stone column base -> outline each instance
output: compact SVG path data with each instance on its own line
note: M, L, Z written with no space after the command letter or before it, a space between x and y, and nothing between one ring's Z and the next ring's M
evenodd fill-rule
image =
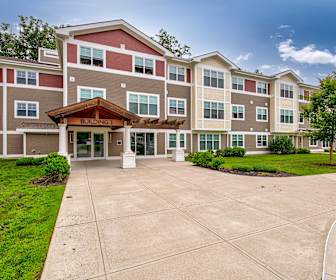
M172 151L172 160L176 162L181 162L185 161L185 157L184 150L182 149L176 149Z
M125 152L121 153L121 168L125 169L134 168L136 167L135 153L131 152Z

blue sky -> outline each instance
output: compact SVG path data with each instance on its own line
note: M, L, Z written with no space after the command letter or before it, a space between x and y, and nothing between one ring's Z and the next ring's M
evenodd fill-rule
M168 1L152 0L136 1L124 0L120 1L94 0L63 0L7 1L1 0L0 20L14 24L17 22L17 15L32 15L43 19L52 24L76 24L122 18L151 36L155 35L160 28L164 28L170 33L174 35L182 42L191 46L192 54L197 55L215 50L219 51L230 59L236 62L242 69L252 71L258 68L265 74L271 74L290 68L297 72L306 82L314 84L318 83L318 78L334 70L336 65L336 1L328 0L277 0L261 0L185 1L172 0Z

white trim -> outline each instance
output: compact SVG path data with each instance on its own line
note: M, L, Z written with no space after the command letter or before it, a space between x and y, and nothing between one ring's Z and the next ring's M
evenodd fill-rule
M207 151L207 149L205 150L201 150L200 147L201 146L200 143L200 135L203 134L205 135L205 146L207 146L207 135L213 135L211 136L218 135L219 137L219 149L221 149L221 141L222 143L221 139L222 135L219 133L211 133L203 132L205 133L200 133L196 134L198 135L198 142L197 151ZM212 142L214 142L214 140L212 137ZM215 151L214 148L213 151Z
M172 64L166 63L168 64L167 79L169 81L170 81L183 84L186 83L187 78L186 76L187 72L186 67L181 65L176 64ZM170 79L170 67L175 67L176 69L176 80ZM184 79L183 81L179 81L178 78L178 68L183 68L184 75Z
M103 99L106 99L106 88L98 88L94 87L82 86L78 85L77 88L77 102L81 102L80 99L80 90L82 89L86 90L90 90L91 92L91 97L90 99L94 98L93 97L92 94L94 90L98 91L102 91L103 93Z
M229 135L236 134L251 135L262 134L267 135L271 135L271 133L269 132L259 132L253 131L255 132L245 131L229 131L228 133Z
M255 93L243 90L241 91L242 90L231 89L231 92L235 94L238 94L247 95L261 97L269 98L271 97L268 93L267 95L265 94Z
M231 104L231 120L234 120L245 121L245 105L239 104ZM234 118L233 115L233 109L232 111L233 106L242 107L243 107L243 118Z
M186 117L187 117L187 99L185 98L169 97L167 97L167 115L169 116ZM177 106L176 108L178 113L178 101L183 101L184 103L184 114L180 114L176 113L177 114L171 114L169 108L170 110L170 100L175 100L177 102Z
M16 132L22 132L17 134L26 133L54 133L58 134L59 133L59 129L42 129L34 128L36 129L32 128L18 128L17 127Z
M314 140L316 141L316 145L311 145L311 137L309 137L309 147L318 147L318 140Z
M63 70L59 67L61 66L56 67L51 65L49 66L45 64L41 64L28 62L23 60L8 60L5 58L0 58L0 63L3 64L10 65L16 67L19 65L19 67L23 66L24 67L35 68L61 72Z
M256 92L255 92L256 94L265 95L269 95L268 88L269 83L264 81L259 80L255 80L256 84ZM266 93L259 93L258 90L258 83L264 83L266 86Z
M2 70L2 78L4 85L3 83L3 87L2 108L3 112L2 119L3 139L3 143L2 152L4 157L8 156L7 155L7 131L7 102L8 104L7 97L8 97L7 90L7 69L5 66Z
M137 114L138 116L150 118L151 117L155 118L159 118L160 116L160 94L146 93L142 92L128 91L126 92L127 96L126 101L127 102L126 107L129 112L129 96L130 94L139 95L137 96L141 95L148 96L148 97L153 96L157 97L157 115L144 115L139 113ZM140 104L140 102L137 103ZM149 106L149 103L148 104Z
M283 76L288 74L292 74L299 82L300 84L300 82L303 83L303 81L301 77L296 74L293 70L289 69L287 70L286 70L282 72L278 73L274 75L275 78L279 78L279 79Z
M258 151L246 151L246 155L251 155L266 154L270 154L271 152L267 150L262 150Z
M63 61L62 66L63 64L63 106L67 106L68 102L68 72L67 53L67 40L62 40L63 44Z
M256 113L256 121L259 122L268 122L269 115L268 111L268 107L257 106L255 107ZM258 109L266 109L266 120L258 120Z
M235 133L230 134L230 147L236 147L245 148L245 136L244 134L235 132ZM234 146L232 145L233 139L232 135L233 136L242 136L243 146ZM238 143L238 139L237 137L237 141Z
M224 61L231 66L231 69L239 69L239 67L230 60L223 55L219 52L217 51L213 51L215 52L212 52L198 56L193 57L192 60L197 62L201 62L201 60L207 58L215 56L217 56L223 60Z
M298 124L304 125L305 122L304 121L306 119L303 118L303 122L300 121L300 115L304 113L299 111L298 120Z
M44 86L25 85L23 84L8 84L8 87L13 88L19 88L30 89L39 90L52 91L63 92L63 88L50 87Z
M203 108L203 116L202 120L203 122L206 121L224 122L228 120L225 119L225 104L227 104L230 102L220 101L216 100L202 99L203 103L202 102ZM212 118L211 115L212 108L211 107L211 103L217 103L217 117L218 115L218 103L222 103L223 105L223 119L219 118ZM204 103L206 102L210 102L210 118L205 118L204 115L205 105Z
M172 132L167 132L165 133L166 137L165 136L166 140L167 143L166 144L167 150L174 150L177 148L169 147L169 138L170 134L175 134L176 136L176 131L170 131ZM181 149L186 150L187 148L187 133L180 133L180 135L184 135L184 147L182 147L180 146Z
M39 72L34 70L33 71L28 69L15 68L14 71L14 85L25 86L27 86L35 89L35 88L39 86ZM21 84L17 83L17 73L18 71L23 72L27 73L26 74L25 76L26 82L25 84ZM28 73L35 73L36 77L36 83L37 84L33 85L28 84Z
M90 66L94 68L106 68L106 50L100 47L97 47L87 46L86 42L82 41L76 45L77 51L76 49L77 55L77 63L80 65L86 65ZM90 56L91 62L91 64L84 64L80 63L80 47L87 48L91 49L90 53L91 57ZM103 66L97 66L92 64L93 62L93 49L100 50L103 52Z
M258 133L254 136L256 137L255 141L256 139L256 148L268 148L269 139L268 134L262 133ZM258 146L258 136L266 136L266 146Z
M0 154L0 158L17 158L25 156L23 155L25 154L5 154L7 155L3 154Z
M24 133L23 136L23 153L25 157L26 155L26 133Z
M28 101L18 100L14 100L14 118L19 119L39 119L39 102L37 101ZM25 103L26 105L26 111L28 114L28 104L35 104L36 106L36 116L18 116L17 113L17 104L19 103Z
M155 59L144 54L140 55L141 54L137 55L133 55L132 58L132 73L138 74L144 77L151 77L156 76L156 59ZM142 58L143 62L143 73L135 71L135 57ZM153 62L153 74L146 74L145 71L145 61L146 59L154 61Z
M13 131L7 130L6 134L7 133L7 135L23 135L23 132ZM0 134L5 134L3 131L0 131Z
M232 76L231 79L231 86L230 84L231 91L246 92L245 89L245 79L244 77L236 76ZM232 87L233 83L233 79L238 79L244 80L243 81L243 90L239 90L238 87L238 85L241 85L237 82L239 81L237 80L236 86L237 84L237 89L235 89Z
M204 65L202 69L202 87L214 90L214 89L216 90L225 91L225 73L227 73L228 72L222 69L217 69L211 66L206 66ZM216 87L212 87L211 85L211 72L215 72L217 73L216 77L217 81L217 85ZM210 85L208 86L204 85L204 79L205 75L204 73L206 70L210 72L209 74L210 74L209 78L210 80ZM218 74L219 72L223 74L223 89L222 87L218 87Z
M171 80L167 80L167 84L176 85L190 87L194 85L192 83L184 82L177 81Z

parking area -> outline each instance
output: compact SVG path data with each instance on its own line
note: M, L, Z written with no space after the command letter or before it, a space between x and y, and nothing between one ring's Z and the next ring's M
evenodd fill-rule
M111 280L132 279L223 279L227 280L248 279L321 279L324 247L327 234L336 216L336 174L330 174L314 176L273 178L232 175L193 166L188 162L178 163L165 159L137 160L137 168L130 170L120 170L118 161L99 161L77 162L73 164L72 172L68 181L42 276L42 279L107 279Z

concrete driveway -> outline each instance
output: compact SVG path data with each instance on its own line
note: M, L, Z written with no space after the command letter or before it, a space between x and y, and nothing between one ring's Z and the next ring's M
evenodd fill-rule
M157 160L137 160L138 167L133 170L122 170L118 168L119 161L78 162L73 164L73 170L67 185L42 277L46 280L57 279L107 279L112 280L133 279L189 279L223 279L227 280L250 279L287 279L304 280L321 278L324 244L331 225L336 218L336 174L304 177L274 178L253 177L232 175L192 166L188 163L175 163L168 160Z

